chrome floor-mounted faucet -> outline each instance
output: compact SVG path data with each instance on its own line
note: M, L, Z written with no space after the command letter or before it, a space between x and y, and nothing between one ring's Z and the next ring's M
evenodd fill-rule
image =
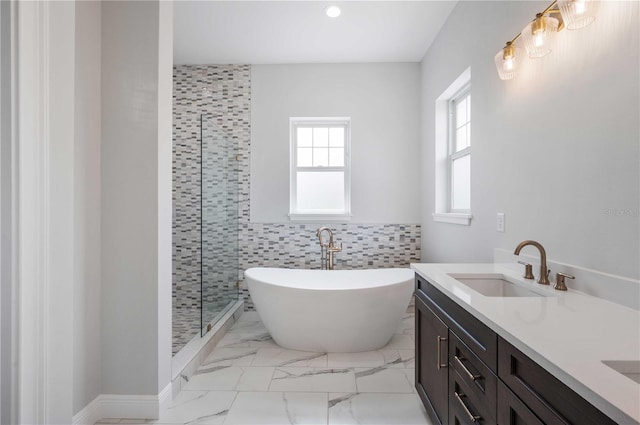
M323 270L334 270L334 257L335 253L342 251L342 243L339 248L335 245L333 233L331 229L327 227L321 227L316 230L316 235L319 239L320 244L321 248L321 265ZM326 245L323 241L322 234L325 231L329 233L329 241Z

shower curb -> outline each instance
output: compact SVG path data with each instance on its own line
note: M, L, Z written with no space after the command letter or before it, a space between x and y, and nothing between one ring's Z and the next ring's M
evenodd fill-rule
M172 360L172 397L175 398L182 388L202 364L217 344L244 312L244 300L239 300L228 311L212 328L204 337L192 339L186 346L177 353Z

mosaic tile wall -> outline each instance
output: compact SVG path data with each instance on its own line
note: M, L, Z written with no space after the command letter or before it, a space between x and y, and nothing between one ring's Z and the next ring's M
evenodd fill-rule
M249 177L250 163L250 65L200 65L174 67L174 248L173 257L174 309L186 305L196 307L189 299L192 293L178 288L200 281L200 230L199 226L200 184L199 168L201 160L197 144L200 130L195 115L205 111L214 123L221 128L231 141L239 160L234 162L238 172L237 177L239 220L239 264L237 278L246 309L254 310L243 276L243 270L255 266L320 268L320 250L315 231L318 225L304 224L250 223ZM420 260L420 226L395 224L370 225L350 224L328 224L335 232L336 241L343 244L343 252L337 254L336 268L376 268L404 266ZM225 230L224 222L204 232ZM211 257L207 263L213 267L221 258ZM228 231L227 237L234 236Z
M200 332L200 314L204 323L211 321L237 294L236 282L239 274L237 261L238 227L238 175L243 162L236 159L242 139L248 147L249 130L250 82L249 66L174 66L173 119L173 331L173 347L174 353ZM204 289L201 291L201 273L203 273ZM201 296L205 307L201 310ZM201 229L201 218L205 226ZM201 243L205 250L201 253ZM201 242L201 231L204 236Z
M334 233L334 239L337 244L342 243L342 252L336 253L335 269L379 268L408 266L412 262L420 262L420 225L382 224L384 225L328 224ZM275 224L245 223L241 226L240 237L240 268L244 270L251 267L264 266L269 267L321 269L319 240L316 235L317 224ZM246 285L242 279L241 284L241 293L245 301L245 309L254 310Z

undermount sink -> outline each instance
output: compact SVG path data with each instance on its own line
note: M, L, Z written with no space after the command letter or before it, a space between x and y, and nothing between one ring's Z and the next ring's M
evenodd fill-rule
M470 274L449 274L449 276L460 282L483 295L489 297L540 297L545 296L517 285L506 279L504 275L500 274Z
M621 361L605 360L601 362L603 363L617 372L627 377L640 384L640 361L636 360L626 361Z

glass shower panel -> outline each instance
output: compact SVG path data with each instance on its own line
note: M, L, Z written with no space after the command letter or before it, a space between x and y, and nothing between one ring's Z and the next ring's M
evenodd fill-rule
M231 138L216 124L213 116L204 114L201 117L201 266L201 323L202 335L206 334L208 325L218 320L233 304L238 298L238 186L239 164L236 157L237 151Z

